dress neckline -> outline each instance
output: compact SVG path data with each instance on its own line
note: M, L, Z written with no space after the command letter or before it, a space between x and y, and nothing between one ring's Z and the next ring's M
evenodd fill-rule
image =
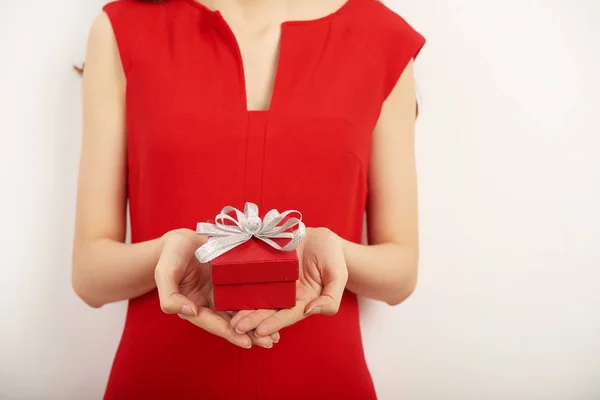
M282 22L280 26L301 25L308 25L321 23L325 22L329 22L333 20L338 18L344 14L348 12L348 10L361 0L346 0L338 9L326 15L314 19L302 20L290 20ZM220 10L214 10L199 2L195 0L183 0L201 11L209 13L215 15L221 16Z
M282 76L286 76L287 72L286 67L290 64L287 60L288 54L288 28L314 26L323 23L329 23L334 20L338 19L349 11L353 7L362 0L348 0L340 7L336 10L322 17L308 20L295 20L285 21L280 24L281 33L279 45L279 55L276 66L272 91L269 103L266 108L258 109L248 107L248 92L246 82L245 69L242 55L239 43L233 31L219 10L214 10L195 0L180 0L187 3L206 15L218 24L228 37L233 47L238 67L238 77L241 87L240 92L240 101L244 110L248 116L257 117L268 116L273 110L277 108L282 89Z

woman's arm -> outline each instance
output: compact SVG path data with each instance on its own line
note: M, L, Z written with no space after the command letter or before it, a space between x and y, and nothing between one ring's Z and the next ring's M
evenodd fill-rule
M367 213L367 220L369 242L367 246L344 241L344 253L349 274L347 288L357 294L383 301L393 305L400 303L412 293L417 282L418 244L417 193L414 142L414 130L416 110L416 95L413 62L411 61L405 69L392 92L385 102L373 135L372 152L369 174L369 197Z
M90 306L99 307L107 303L128 299L144 294L155 287L154 270L161 251L164 238L132 245L124 243L126 228L126 150L125 115L124 102L125 78L114 34L107 15L103 13L94 22L90 31L83 83L83 134L78 184L77 209L73 255L72 285L76 293Z

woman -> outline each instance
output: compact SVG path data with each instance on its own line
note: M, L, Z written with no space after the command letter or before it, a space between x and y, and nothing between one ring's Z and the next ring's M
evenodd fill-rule
M105 394L106 399L370 399L376 397L362 349L356 294L394 304L402 302L415 288L417 272L417 217L414 148L415 93L412 63L425 41L402 19L376 0L175 0L149 1L121 0L107 5L90 30L84 82L84 125L73 264L73 286L78 295L93 308L129 298L127 320ZM207 240L193 232L196 223L213 218L225 204L241 208L247 200L258 204L260 211L293 209L302 211L308 234L298 251L301 262L297 307L285 310L241 311L233 316L211 310L211 290L207 266L196 261L192 253ZM132 244L124 244L127 200L130 208ZM360 245L364 211L368 217L369 245Z

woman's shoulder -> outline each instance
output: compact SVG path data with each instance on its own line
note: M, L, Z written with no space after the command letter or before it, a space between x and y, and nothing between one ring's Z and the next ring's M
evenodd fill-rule
M108 14L121 14L131 16L144 17L154 15L163 11L166 7L170 7L173 2L168 1L136 0L112 0L105 4L101 9Z
M113 26L117 25L129 28L127 30L135 31L152 25L158 23L175 10L177 10L182 4L178 1L173 1L165 0L161 1L143 0L113 0L102 6L102 11L107 15Z
M162 32L168 20L168 16L175 10L180 3L176 1L113 0L104 5L97 20L102 21L110 26L118 47L124 70L126 74L133 63L134 55L139 52L141 47L149 41L141 40L150 36L152 37Z
M347 22L349 29L361 39L378 48L385 47L389 45L393 45L397 46L403 44L424 43L425 39L405 18L394 11L380 0L348 0L355 2L354 11L348 15Z
M102 11L106 14L113 25L122 25L130 30L135 31L145 27L151 27L155 24L166 21L175 12L181 10L182 2L175 0L164 0L160 1L146 0L113 0L102 6Z
M425 37L419 32L403 17L378 0L348 0L354 2L353 12L349 12L346 21L348 31L352 34L353 40L358 46L361 53L369 54L381 70L385 89L385 98L389 94L407 65L412 59L416 59L425 43Z

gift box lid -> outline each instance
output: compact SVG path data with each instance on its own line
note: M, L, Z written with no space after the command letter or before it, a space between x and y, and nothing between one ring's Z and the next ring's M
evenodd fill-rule
M284 281L294 281L298 279L299 273L299 263L296 251L279 251L258 239L253 238L225 253L211 261L211 274L212 283L216 285L225 284L250 283Z

